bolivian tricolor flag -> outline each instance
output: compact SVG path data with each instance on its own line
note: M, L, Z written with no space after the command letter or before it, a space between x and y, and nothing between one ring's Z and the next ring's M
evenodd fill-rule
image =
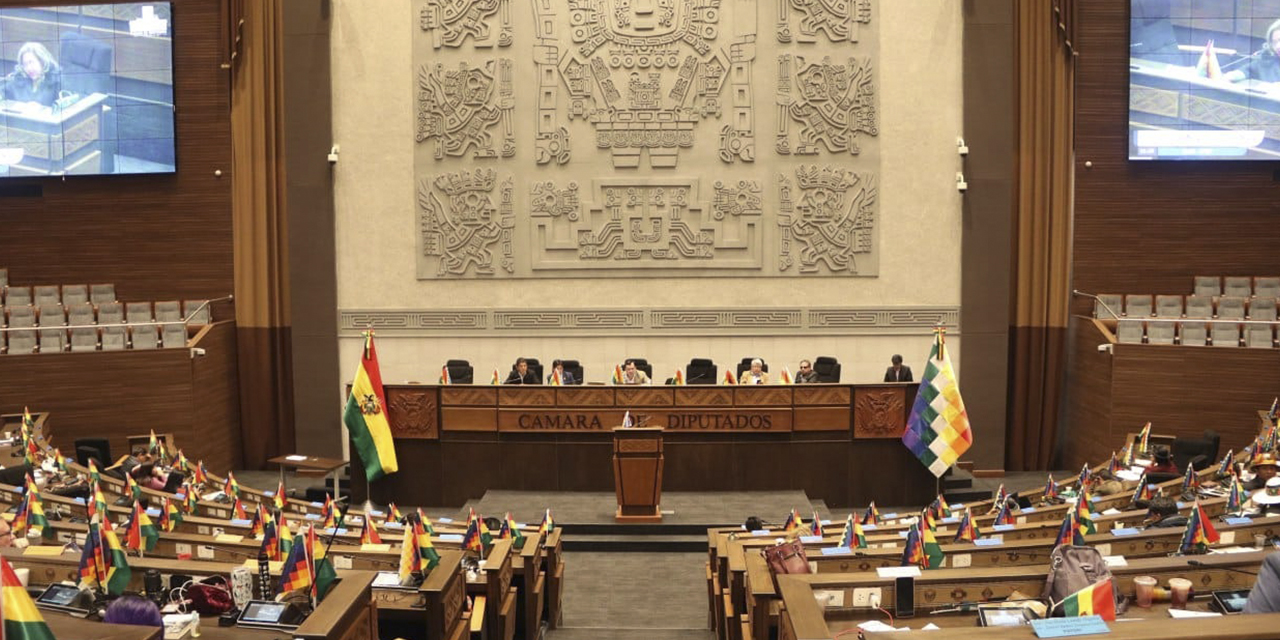
M677 369L673 377L673 385L685 385L684 373L682 369Z
M199 460L196 466L192 482L196 485L205 485L208 481L208 477L202 460Z
M108 518L108 507L106 499L101 489L99 481L95 480L91 482L91 492L92 500L88 502L87 509L88 514L91 520L95 515L103 519Z
M136 501L142 499L142 490L133 477L132 473L125 473L126 483L130 497Z
M1065 616L1070 617L1097 615L1108 621L1114 621L1116 617L1115 602L1112 580L1107 577L1064 598L1057 606L1061 607Z
M490 385L499 385L501 382L500 376L498 368L494 368L492 373Z
M148 515L139 502L135 501L130 519L126 526L125 546L136 551L153 551L158 541L159 535L155 526Z
M160 529L166 532L172 532L177 524L182 522L183 516L180 509L166 496L163 503L159 524Z
M937 569L942 567L944 556L943 552L933 530L928 528L924 528L920 530L921 545L925 558L925 563L922 567L928 569Z
M855 521L854 516L850 513L847 518L840 542L838 547L851 549L858 548L867 548L867 544L865 535L859 523Z
M811 536L824 536L823 529L819 515L815 512L813 512L813 518L811 523L810 532Z
M234 499L232 507L232 518L240 520L248 520L248 515L240 499L238 497Z
M723 384L730 385L737 385L738 381L734 376L732 371L726 369Z
M1149 440L1151 432L1152 424L1151 422L1147 422L1142 429L1139 435L1138 452L1141 456L1147 454L1149 450Z
M555 530L555 524L549 508L545 510L544 517L540 524L539 530L539 534L549 534Z
M33 601L8 561L0 557L0 616L3 640L54 640L55 638Z
M442 366L442 370L439 379L439 385L448 385L452 384L451 376L447 364L446 366Z
M510 539L514 540L514 545L519 546L525 538L514 520L510 512L507 512L504 519L499 534L499 539Z
M864 513L860 523L863 525L878 525L880 521L880 515L873 500Z
M196 515L198 506L199 498L196 488L188 483L184 483L182 504L182 508L188 515Z
M386 402L374 345L372 332L365 332L365 342L359 366L356 372L343 416L343 422L347 426L356 451L363 462L367 480L371 482L398 470L398 466L391 433L385 411Z
M779 380L780 384L789 385L794 383L792 375L788 368L785 365L782 369Z
M231 497L239 498L240 494L240 489L238 483L235 479L232 471L228 470L226 478L224 482L223 492L226 496Z
M423 512L421 508L417 508L416 513L419 522L421 522L427 533L431 535L436 534L432 523L429 517Z
M424 572L436 567L439 564L440 558L439 554L435 550L430 538L430 535L424 526L421 520L413 522L412 528L416 542L417 553L421 567Z
M387 516L384 521L384 525L390 522L403 522L404 517L394 502L390 502L388 506Z
M1091 504L1092 500L1087 488L1082 490L1078 497L1074 510L1075 516L1075 525L1077 530L1081 536L1095 534L1097 531L1092 517Z
M382 540L371 517L366 514L364 518L361 533L361 544L383 544Z
M277 489L272 497L273 504L277 510L283 510L285 506L286 498L285 499L286 491L283 480L279 481Z

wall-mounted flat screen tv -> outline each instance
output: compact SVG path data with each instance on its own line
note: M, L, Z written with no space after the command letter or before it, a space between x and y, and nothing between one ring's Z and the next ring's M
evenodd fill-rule
M1130 29L1129 158L1133 160L1280 160L1280 2L1272 0L1130 0Z
M137 2L133 3L0 7L0 178L43 176L174 173L175 166L172 5L166 2Z

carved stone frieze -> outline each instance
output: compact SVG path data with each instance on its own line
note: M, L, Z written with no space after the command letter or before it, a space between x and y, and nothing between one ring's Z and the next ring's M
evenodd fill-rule
M790 176L783 174L778 177L779 206L778 225L780 229L779 270L785 272L794 268L801 274L876 275L878 268L876 257L877 191L875 176L869 173L860 173L832 166L802 165L795 170L795 189Z
M423 65L419 71L417 93L417 143L433 142L435 160L463 157L469 153L476 158L511 157L515 155L515 142L512 118L514 103L512 83L512 61L508 59L489 60L481 66L471 66L463 62L455 69L446 69L443 64Z
M828 56L819 62L811 62L799 55L783 54L778 56L777 136L775 146L779 154L814 155L821 153L847 153L857 156L861 151L858 140L861 135L878 136L878 117L875 96L875 82L872 63L869 57L848 58L844 64L836 64Z
M460 47L466 39L470 38L476 48L499 46L506 47L512 43L512 26L510 0L428 0L420 12L420 28L430 36L433 48Z
M855 43L859 41L860 26L871 23L872 11L872 0L776 0L776 34L779 42L813 43L819 41L818 34L823 34L827 42L846 42ZM793 20L797 21L796 30L792 29Z
M454 277L469 275L493 276L501 272L509 274L514 271L512 233L514 225L512 182L509 177L496 186L497 172L492 169L478 169L440 175L420 182L418 195L419 217L419 276Z

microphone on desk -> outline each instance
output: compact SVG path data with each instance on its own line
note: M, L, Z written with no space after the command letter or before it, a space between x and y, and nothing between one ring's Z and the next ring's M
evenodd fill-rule
M1218 566L1210 565L1194 559L1191 559L1186 561L1188 565L1207 569L1223 570L1240 573L1253 576L1258 576L1257 572L1240 569L1229 567Z
M1268 51L1265 47L1250 54L1242 56L1238 59L1220 67L1220 70L1224 71L1247 61L1255 59L1260 55Z

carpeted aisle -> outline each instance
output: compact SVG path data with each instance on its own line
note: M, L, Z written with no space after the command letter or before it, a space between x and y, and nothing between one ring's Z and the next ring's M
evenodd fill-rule
M706 553L629 553L565 552L566 571L563 627L548 633L547 640L708 640L714 635L707 627L707 607L704 568Z

